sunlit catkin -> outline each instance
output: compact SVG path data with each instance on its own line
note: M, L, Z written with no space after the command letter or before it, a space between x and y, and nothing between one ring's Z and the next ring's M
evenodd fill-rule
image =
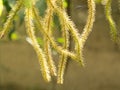
M64 75L66 67L67 61L67 56L63 54L60 56L59 64L58 65L58 69L57 82L59 84L63 84L64 79ZM69 45L69 34L68 29L64 23L64 20L62 19L60 19L61 28L62 32L62 36L64 37L64 41L63 46L65 49L68 49ZM64 10L63 1L64 0L58 0L60 7L60 8Z
M48 64L45 57L44 53L40 47L35 36L34 29L33 21L32 8L26 8L25 11L25 20L27 32L28 36L30 37L32 41L32 45L36 52L37 53L40 65L42 74L45 80L48 82L51 80L50 72L49 71Z
M53 60L52 54L51 50L52 52L49 39L46 37L44 37L44 48L46 56L47 62L48 60L48 67L49 65L51 75L56 76L57 74L56 68L55 64ZM49 7L51 7L47 1L48 7L46 11L45 20L44 18L44 23L46 27L47 28L45 28L49 35L52 33L52 28L51 30L52 27L51 26L53 14L52 8Z
M92 30L94 21L95 21L95 9L96 11L95 6L95 1L93 0L88 0L88 16L86 24L83 30L83 32L80 37L80 41L82 45L82 49L88 37Z

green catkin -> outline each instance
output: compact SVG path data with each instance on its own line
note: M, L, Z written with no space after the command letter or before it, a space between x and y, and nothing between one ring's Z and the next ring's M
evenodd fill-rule
M18 1L17 1L15 5L10 12L8 16L8 18L3 27L3 29L0 33L0 38L4 37L4 35L8 32L9 32L11 25L12 21L13 21L16 14L18 12L22 5L22 1L20 0Z
M67 56L63 54L62 54L60 58L60 60L58 66L58 70L57 83L59 84L63 84L64 78L63 80L64 76L63 78L65 70L67 61ZM61 27L62 33L64 38L64 42L65 40L63 47L65 48L63 49L68 49L69 45L69 34L68 30L65 25L64 22L65 21L60 19ZM63 1L61 0L58 1L61 9L64 9L63 5Z
M50 70L51 75L56 76L57 75L56 71L56 67L54 62L52 56L51 48L49 39L46 37L44 37L44 48L47 59ZM48 7L45 18L44 23L45 21L45 26L47 27L46 30L50 36L51 32L52 34L51 30L52 32L51 27L52 17L53 13L52 10L48 4Z
M105 9L106 20L107 19L108 20L110 27L110 32L112 40L117 43L118 41L117 30L116 25L112 17L111 12L111 4L112 0L107 0L106 4L104 5Z
M30 8L26 8L25 11L25 20L27 31L28 36L29 36L32 41L32 45L36 52L37 53L40 65L42 74L44 79L48 82L51 81L51 78L49 70L47 61L46 60L45 56L42 50L39 45L35 36L34 28L33 21L32 9Z

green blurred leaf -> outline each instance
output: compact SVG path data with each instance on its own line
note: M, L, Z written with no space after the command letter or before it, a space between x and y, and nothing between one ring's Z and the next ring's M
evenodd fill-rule
M47 8L46 0L38 0L38 4L37 2L36 5L38 8L40 12L40 16L44 16L45 15L45 11Z
M43 45L43 40L39 37L37 37L37 42L38 40L39 45Z
M32 4L32 1L34 0L23 0L23 2L25 6L25 7L30 8L31 8Z
M43 46L43 42L42 38L38 37L37 36L37 41L39 45ZM26 41L30 44L32 45L33 43L31 39L32 38L26 37Z
M16 0L8 0L8 3L11 8L13 8L16 2Z
M64 43L64 38L58 38L57 41L62 44Z
M14 33L11 34L11 40L13 40L14 41L19 39L19 38L18 34L14 32Z
M68 5L67 1L64 0L63 5L66 9L68 6Z
M6 9L8 13L11 9L10 4L9 6L9 1L7 0L3 0L3 3L6 8Z
M59 19L56 13L55 15L54 13L53 18L53 24L52 24L54 27L55 28L58 30L61 30L60 20Z
M96 0L94 1L98 4L100 4L102 0Z

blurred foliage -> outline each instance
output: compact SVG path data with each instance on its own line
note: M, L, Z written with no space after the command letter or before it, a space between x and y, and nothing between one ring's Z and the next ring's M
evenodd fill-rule
M0 0L0 9L1 7L0 12L0 16L4 19L3 22L5 22L7 18L2 15L3 8L3 6L6 11L6 16L14 6L16 1L17 0ZM38 14L43 17L45 14L45 10L47 9L46 0L38 0L36 4L36 5L38 8L40 13ZM19 35L20 37L19 33L16 33L15 26L15 22L16 22L14 19L12 27L9 33L8 34L8 39L11 40L16 40L20 39ZM61 30L61 28L58 16L55 14L54 13L53 21L52 25L55 31L57 28L57 30ZM18 16L16 16L16 18L19 17L20 22L19 23L21 26L24 21L24 13L23 12L25 11L21 10L20 9ZM42 44L43 42L41 38L38 38L38 42L40 45L44 45ZM64 0L63 4L66 9L68 5L66 0ZM62 39L64 39L60 37L61 38L59 38L56 40L60 43L63 43ZM26 3L25 4L28 8L30 5L31 4L27 2L30 0L26 1L28 0L25 0Z
M65 42L63 38L61 38L63 37L59 38L56 40L60 43L64 43Z
M101 0L95 0L96 3L100 4L101 2Z

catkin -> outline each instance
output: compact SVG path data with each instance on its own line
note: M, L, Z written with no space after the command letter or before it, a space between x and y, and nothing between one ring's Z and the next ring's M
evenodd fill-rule
M27 32L28 36L30 37L32 41L32 45L36 52L37 53L40 65L42 74L44 78L47 82L51 81L51 78L48 66L48 64L45 57L44 53L40 47L36 39L34 29L33 20L32 9L30 8L26 8L25 11L25 20Z

